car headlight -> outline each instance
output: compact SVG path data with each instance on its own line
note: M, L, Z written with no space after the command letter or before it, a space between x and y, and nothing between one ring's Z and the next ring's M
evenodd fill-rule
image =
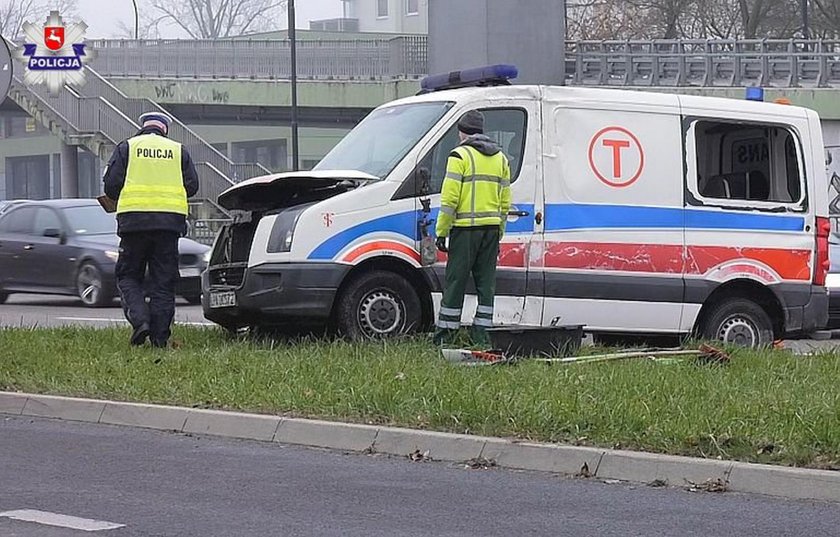
M290 252L293 241L295 228L298 220L303 211L308 208L312 204L306 204L287 209L277 215L272 228L267 249L268 253L283 253Z
M117 261L119 257L119 252L111 250L109 250L104 252L105 256L109 259L114 262L118 262Z

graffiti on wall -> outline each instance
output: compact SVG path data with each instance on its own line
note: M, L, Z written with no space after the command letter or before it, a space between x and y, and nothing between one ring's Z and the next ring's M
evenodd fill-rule
M155 98L158 100L175 100L180 102L193 103L226 104L230 99L230 92L219 90L207 84L195 83L167 82L161 82L154 85Z

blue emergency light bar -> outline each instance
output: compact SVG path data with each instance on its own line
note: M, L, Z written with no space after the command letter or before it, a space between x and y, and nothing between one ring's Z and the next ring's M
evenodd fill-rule
M518 70L514 65L504 64L493 65L428 76L421 80L421 90L420 94L458 88L504 85L510 85L509 80L518 77Z
M746 87L746 100L762 102L764 101L764 89L760 87Z

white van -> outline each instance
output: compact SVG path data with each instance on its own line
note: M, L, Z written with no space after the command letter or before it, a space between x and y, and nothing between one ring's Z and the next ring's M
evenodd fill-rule
M331 323L351 337L379 337L431 327L441 298L445 257L428 267L421 264L420 238L436 215L447 157L457 142L456 122L468 109L484 112L486 133L499 143L511 161L513 204L499 255L495 315L496 325L547 325L558 316L563 324L583 324L589 332L621 334L691 334L749 345L766 345L787 334L812 331L826 325L828 301L824 285L828 264L827 187L820 120L815 112L795 106L752 101L590 88L506 85L507 66L426 79L423 94L382 105L363 120L312 171L264 176L244 181L220 195L218 204L237 213L236 220L219 232L203 283L205 317L227 328L306 322ZM476 297L468 295L463 321L471 320ZM424 200L430 200L430 215L424 209Z

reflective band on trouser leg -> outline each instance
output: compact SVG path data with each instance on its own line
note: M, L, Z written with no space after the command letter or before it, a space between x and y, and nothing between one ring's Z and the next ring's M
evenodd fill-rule
M473 325L483 327L493 327L493 307L489 306L478 305L474 319Z
M461 310L455 308L441 307L439 311L439 316L437 325L439 328L456 330L460 328Z
M475 326L486 328L490 328L494 325L492 319L483 318L476 315L473 322Z
M451 308L445 307L441 307L440 312L441 316L454 317L460 320L461 316L461 309Z

